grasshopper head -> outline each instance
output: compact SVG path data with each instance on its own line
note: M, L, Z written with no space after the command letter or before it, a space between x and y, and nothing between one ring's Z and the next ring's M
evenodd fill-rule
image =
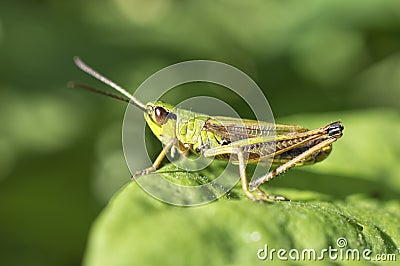
M144 115L146 121L152 131L157 138L164 143L166 143L170 140L175 137L175 132L176 116L173 112L174 106L161 102L150 103L152 102L146 104L146 111Z

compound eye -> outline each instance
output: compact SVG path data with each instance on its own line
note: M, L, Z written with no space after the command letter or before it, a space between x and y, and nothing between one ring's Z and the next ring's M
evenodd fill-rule
M155 119L158 124L161 125L163 124L167 116L168 112L162 107L157 106L154 111Z

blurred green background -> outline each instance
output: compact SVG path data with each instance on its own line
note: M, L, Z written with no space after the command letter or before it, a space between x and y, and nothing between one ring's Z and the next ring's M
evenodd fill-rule
M221 61L237 67L252 77L265 92L277 120L308 126L323 125L333 119L342 119L350 114L364 114L363 130L359 130L359 140L386 114L393 114L398 123L400 91L400 2L396 0L308 1L179 1L175 0L53 1L0 1L0 265L80 265L91 224L113 194L124 184L129 183L129 172L125 164L121 143L121 127L126 104L66 87L67 81L74 80L97 86L102 86L73 66L72 56L79 55L94 67L121 84L132 90L153 73L171 64L191 59L205 59ZM325 120L302 123L302 115L334 113ZM392 144L383 141L380 146L360 141L364 145L370 145L372 153ZM388 135L400 133L391 131L393 124L378 123ZM389 159L396 163L400 155ZM282 117L296 115L294 120ZM350 155L355 151L350 149L345 152ZM178 96L185 99L184 93Z

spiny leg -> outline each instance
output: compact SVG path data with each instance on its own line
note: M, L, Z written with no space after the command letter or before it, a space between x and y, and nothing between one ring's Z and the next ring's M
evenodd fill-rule
M263 191L259 188L255 189L259 197L257 197L250 192L247 177L246 170L246 166L244 156L244 152L240 149L238 149L236 153L237 153L239 165L239 169L242 186L242 188L245 193L247 197L254 201L265 202L265 200L272 200L276 201L281 200L286 200L284 197L274 196L269 195Z
M136 179L141 176L151 173L157 170L157 169L160 165L168 152L173 146L173 145L176 141L177 140L173 139L165 145L163 149L157 157L152 166L143 170L138 171L134 174L131 177L132 180Z
M268 174L261 177L257 179L249 184L251 189L252 188L258 190L260 185L266 182L267 182L276 176L295 166L296 164L297 163L318 152L323 148L330 145L331 144L337 140L336 138L329 138L314 146L302 153L286 163L271 171Z
M206 150L203 155L206 157L219 155L224 154L236 154L238 158L237 161L239 168L242 185L243 191L245 192L246 196L255 201L259 201L270 200L280 201L287 200L286 198L279 196L273 196L269 195L259 188L258 187L254 189L257 193L260 198L255 197L249 190L248 180L245 169L246 164L244 157L244 152L241 148L242 142L247 143L243 141L238 141L230 144ZM272 140L269 136L268 138L262 138L255 140L251 140L253 144L259 143ZM267 156L261 157L264 159L268 158L269 155L265 155ZM269 156L273 157L273 153ZM292 146L298 146L296 144Z

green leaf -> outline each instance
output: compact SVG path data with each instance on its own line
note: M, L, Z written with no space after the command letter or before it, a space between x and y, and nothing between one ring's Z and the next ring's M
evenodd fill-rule
M331 260L326 252L324 264L357 264L357 261L346 261L346 249L357 249L361 256L364 249L372 249L371 259L377 254L394 254L399 258L400 236L400 204L398 199L400 195L399 167L395 163L400 153L400 147L396 139L400 130L400 119L397 113L385 110L372 110L371 112L340 114L345 127L344 136L334 146L333 152L325 162L291 171L273 180L264 187L268 192L289 197L293 201L262 204L253 202L244 197L240 187L235 187L230 195L209 204L197 207L178 207L166 204L155 199L146 193L134 182L128 184L116 194L94 224L89 238L85 259L85 265L254 265L271 263L271 255L264 261L257 258L257 252L267 246L269 251L273 249L298 249L300 261L291 260L286 252L286 256L292 264L309 262L301 259L301 252L305 249L314 249L318 258L322 249L334 248L342 251L343 259ZM163 168L167 178L174 178L175 182L183 184L201 184L206 181L200 173L173 172L174 166L168 165ZM305 115L284 120L304 121L306 126L315 127L335 119L335 114L330 115ZM208 168L208 177L219 171L223 164L219 163ZM348 244L343 248L339 248L337 240L344 237ZM394 140L392 147L381 147L382 141ZM272 261L278 263L286 263L278 259L275 251ZM364 265L365 261L361 258L360 264Z

